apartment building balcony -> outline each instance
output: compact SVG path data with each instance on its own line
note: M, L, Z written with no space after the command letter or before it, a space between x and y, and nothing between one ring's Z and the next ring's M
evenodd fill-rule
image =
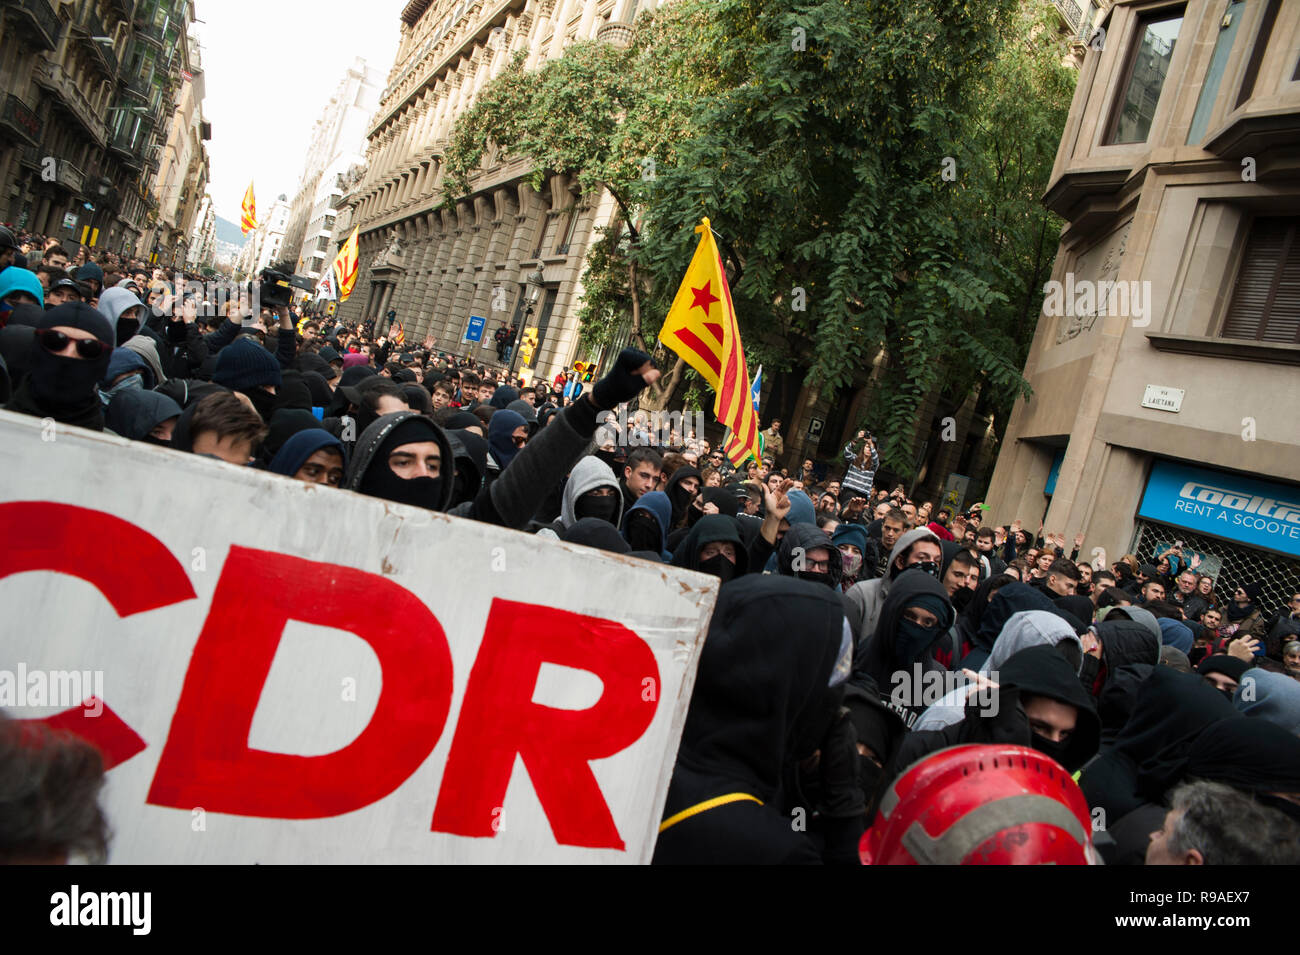
M17 0L7 5L10 17L20 26L25 26L44 50L51 51L56 50L61 32L61 26L49 0Z
M85 44L97 58L111 77L116 75L119 64L103 22L92 7L87 7L81 24L74 26L74 35Z
M57 64L47 61L43 61L37 65L33 78L38 85L56 94L62 106L76 118L91 135L98 145L105 146L107 139L107 128L89 101L67 73Z
M0 107L0 131L4 131L10 138L32 147L37 146L41 140L43 131L43 122L31 108L17 96L12 94L6 94Z
M65 160L59 160L57 167L56 182L75 195L83 195L85 181L85 175L79 168L69 161Z
M599 43L607 43L620 49L625 49L631 45L633 34L632 24L618 21L611 21L601 25L598 29L596 38Z

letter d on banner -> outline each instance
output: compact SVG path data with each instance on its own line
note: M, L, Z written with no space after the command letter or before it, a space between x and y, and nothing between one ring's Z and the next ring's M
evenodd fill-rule
M150 804L250 816L293 819L323 818L359 809L389 795L419 767L436 745L448 715L452 693L452 660L443 628L426 606L408 591L380 575L232 545L189 666L167 740L147 799ZM346 630L368 642L380 662L384 683L370 723L351 744L333 753L311 757L249 749L250 728L286 623L290 619Z

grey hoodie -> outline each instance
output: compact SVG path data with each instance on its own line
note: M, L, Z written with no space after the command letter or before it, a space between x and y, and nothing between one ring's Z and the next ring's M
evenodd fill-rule
M136 335L127 341L122 347L132 351L140 356L154 374L155 386L163 384L168 380L168 376L164 373L155 342L146 335Z
M857 638L857 647L863 647L874 635L885 600L888 596L894 562L917 540L930 540L940 546L940 538L926 527L920 527L902 534L890 552L885 574L878 578L855 584L844 594L848 621Z
M581 459L572 470L564 488L560 516L560 522L566 530L578 520L575 514L575 504L582 495L600 487L608 487L612 489L616 498L616 511L612 523L616 528L621 526L623 501L620 486L609 466L595 456L586 456Z
M139 322L142 327L149 311L135 294L125 288L115 287L103 291L98 301L97 310L107 318L114 331L114 336L116 340L118 322L123 312L132 307L139 307Z
M1046 611L1032 610L1018 612L1009 618L994 643L986 662L979 671L997 682L997 672L1006 661L1019 651L1043 644L1054 646L1064 643L1074 643L1074 649L1070 656L1081 660L1083 651L1081 642L1071 626L1059 615ZM914 730L937 730L956 723L964 719L967 696L974 688L973 684L952 691L938 702L927 708L915 725Z

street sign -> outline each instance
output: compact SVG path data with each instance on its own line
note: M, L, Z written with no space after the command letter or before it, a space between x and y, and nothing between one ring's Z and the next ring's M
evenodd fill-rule
M104 754L109 777L100 797L112 834L109 862L154 864L349 863L648 863L653 851L705 631L719 589L715 578L404 506L111 436L0 411L0 467L8 477L0 494L0 671L93 675L53 697L7 702L9 717L48 720L95 742ZM211 516L215 499L229 502L218 521Z
M810 418L807 436L809 439L819 438L823 431L825 422L822 418Z
M1141 403L1141 407L1176 413L1180 412L1182 401L1185 395L1185 390L1164 386L1148 384L1145 389L1144 395Z
M485 318L477 316L470 316L469 325L464 338L465 341L481 342L485 325Z

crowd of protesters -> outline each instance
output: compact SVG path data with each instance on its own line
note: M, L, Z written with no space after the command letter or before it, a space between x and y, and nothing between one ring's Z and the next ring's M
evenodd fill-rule
M568 371L529 386L460 356L396 344L373 331L302 318L288 307L250 310L234 299L217 309L136 261L69 259L59 245L27 246L0 229L0 401L8 410L322 485L714 575L723 582L702 655L655 852L657 863L1076 862L1212 864L1300 862L1300 588L1284 607L1265 607L1259 582L1208 577L1175 545L1149 565L1128 554L1106 567L1079 560L1082 538L988 523L983 505L957 512L874 483L881 459L868 431L856 433L831 471L809 458L786 467L778 420L764 432L766 459L737 466L700 432L660 431L649 414L626 410L658 376L649 355L627 349L592 383ZM0 858L29 860L105 855L105 821L93 807L103 771L93 750L32 723L0 719ZM920 826L941 803L965 841Z

